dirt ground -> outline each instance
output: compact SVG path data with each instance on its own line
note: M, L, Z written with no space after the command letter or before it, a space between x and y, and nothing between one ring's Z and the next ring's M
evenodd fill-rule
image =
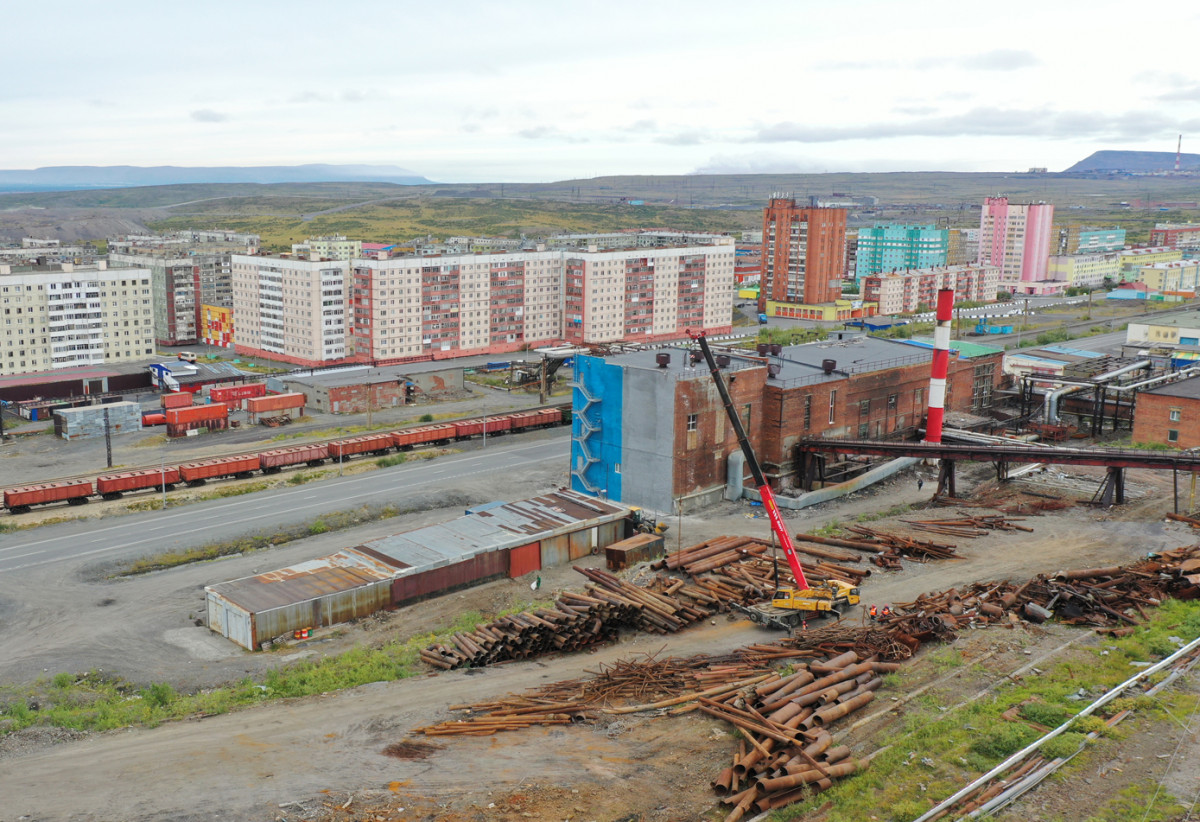
M633 653L719 653L775 635L743 621L722 618L670 637L632 635L594 651L384 683L163 727L86 735L35 729L0 740L0 822L18 819L190 819L667 820L719 818L708 782L734 745L727 728L697 715L651 721L626 718L594 725L531 729L496 737L442 739L415 747L409 730L450 717L447 705L497 697L551 681L574 678ZM115 582L95 579L83 566L63 575L55 595L63 613L34 625L17 648L0 636L0 676L39 665L49 672L102 667L139 681L165 680L184 690L234 679L303 657L406 636L445 625L464 608L489 612L529 602L527 579L498 581L325 632L306 644L267 654L246 653L191 623L205 580L226 579L308 558L363 539L450 518L459 512L447 508L294 543L272 551ZM1130 472L1128 505L1107 512L1080 505L1027 520L1034 533L998 532L958 543L963 560L905 564L903 572L877 572L864 582L864 603L903 602L921 593L985 579L1024 579L1034 573L1131 561L1152 550L1195 542L1186 527L1162 520L1171 503L1171 475ZM1060 795L1042 788L1026 801L1024 818L1075 818L1061 809L1085 796L1097 803L1136 774L1165 771L1164 741L1156 752L1121 746L1102 778L1087 770L1063 784ZM872 515L893 505L927 500L910 473L841 501L789 514L796 531ZM990 655L983 669L998 678L1063 642L1065 627L975 634L963 654ZM670 548L725 534L769 535L768 521L747 504L726 503L698 516L671 520ZM1097 471L1042 472L1014 484L1042 495L1090 497ZM580 588L584 578L567 568L543 571L542 600L564 587ZM886 723L855 736L855 751L886 743ZM121 629L96 641L78 625L95 626L97 613ZM947 700L987 685L987 674L947 687ZM1182 756L1200 761L1194 730L1179 730ZM1195 775L1174 769L1177 796L1195 795ZM955 509L936 507L920 517L951 517ZM870 524L898 531L903 525L881 520ZM555 484L550 476L528 478L529 484ZM493 488L467 488L466 495L495 493ZM17 592L0 590L0 605ZM987 487L985 468L974 475Z

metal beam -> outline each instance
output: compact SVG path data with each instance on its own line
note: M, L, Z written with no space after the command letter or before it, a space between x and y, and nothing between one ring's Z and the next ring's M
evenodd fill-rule
M805 438L796 446L805 451L846 453L893 457L904 456L930 459L1022 463L1036 462L1054 464L1101 466L1115 468L1144 468L1160 470L1175 470L1193 473L1200 472L1200 455L1182 452L1163 452L1110 448L1047 448L1019 444L1007 445L963 445L942 443L892 442L866 440Z

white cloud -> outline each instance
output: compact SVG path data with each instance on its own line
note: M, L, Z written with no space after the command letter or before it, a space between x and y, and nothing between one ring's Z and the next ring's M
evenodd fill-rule
M192 111L190 115L191 119L197 122L208 123L224 122L229 119L228 115L209 109L200 109Z

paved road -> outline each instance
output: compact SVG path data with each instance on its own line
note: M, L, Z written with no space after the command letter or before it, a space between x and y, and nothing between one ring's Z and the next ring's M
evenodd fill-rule
M553 429L537 435L498 442L490 441L485 450L411 463L367 473L319 481L301 486L188 505L179 509L128 515L112 519L84 520L43 527L24 533L0 536L0 575L11 575L27 569L91 557L103 561L123 560L227 539L304 522L321 515L365 505L400 505L435 492L453 493L456 482L475 475L496 475L496 498L503 499L503 475L560 464L565 475L568 468L569 438L567 429Z

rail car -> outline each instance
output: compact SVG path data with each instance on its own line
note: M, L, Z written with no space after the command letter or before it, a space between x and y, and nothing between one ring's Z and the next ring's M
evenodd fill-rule
M425 425L319 443L267 450L258 453L206 459L173 466L140 469L98 476L93 480L74 480L43 483L6 489L3 494L3 507L13 514L28 512L32 506L66 502L72 505L86 504L91 496L114 501L126 493L148 490L169 490L181 483L199 487L211 479L250 477L255 472L274 474L292 466L319 466L329 460L344 460L357 455L380 456L395 450L408 451L419 446L443 445L456 441L550 427L571 422L571 405Z

